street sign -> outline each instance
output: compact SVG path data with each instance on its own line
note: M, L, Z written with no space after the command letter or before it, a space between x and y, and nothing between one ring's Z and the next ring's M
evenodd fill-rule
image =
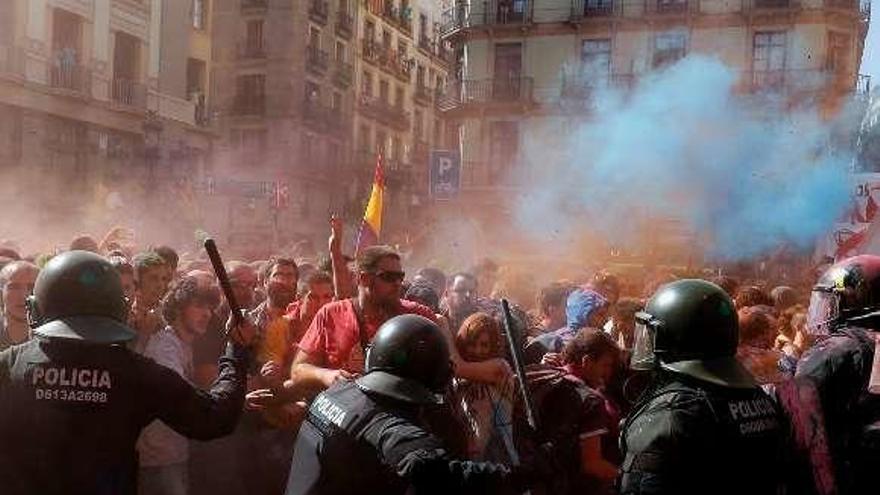
M429 194L434 199L446 200L457 196L461 187L461 158L458 151L453 151L433 150L430 155Z

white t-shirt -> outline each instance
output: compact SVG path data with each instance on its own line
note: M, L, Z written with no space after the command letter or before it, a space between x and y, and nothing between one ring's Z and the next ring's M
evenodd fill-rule
M140 456L140 465L144 467L163 466L187 462L189 454L189 440L176 432L159 420L155 420L142 430L137 446ZM173 370L192 384L193 366L193 353L191 345L183 342L169 325L150 337L144 351L144 356L152 359L157 363Z

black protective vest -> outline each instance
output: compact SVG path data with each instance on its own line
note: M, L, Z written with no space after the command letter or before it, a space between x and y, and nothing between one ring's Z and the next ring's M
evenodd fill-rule
M32 340L0 352L0 490L4 495L88 494L103 495L135 494L138 464L135 445L142 428L155 419L161 419L177 431L192 438L209 439L228 433L235 425L243 404L244 360L233 360L232 351L220 362L220 376L209 394L196 390L176 373L122 347L67 341Z
M745 390L719 387L692 381L676 380L657 389L634 408L621 433L625 458L622 466L621 494L695 494L700 493L774 495L779 485L782 438L781 417L773 400L759 388Z

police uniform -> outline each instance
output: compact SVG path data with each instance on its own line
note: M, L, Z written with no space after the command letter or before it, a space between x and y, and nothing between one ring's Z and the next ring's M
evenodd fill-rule
M875 471L880 464L880 396L869 394L867 387L871 372L875 349L874 332L865 329L851 327L837 329L834 334L822 340L801 359L796 374L797 381L807 379L815 386L824 418L837 489L844 494L861 494L876 493Z
M619 489L622 495L687 494L775 494L781 483L781 417L773 400L758 387L753 377L736 358L739 331L737 315L732 300L720 287L702 280L684 279L663 286L650 298L643 312L638 313L631 367L654 374L654 380L625 421L621 434L621 448L624 454Z
M118 273L106 259L92 253L72 251L54 257L38 275L33 295L27 302L34 339L0 352L0 492L4 495L104 494L111 495L135 494L138 463L135 445L142 428L157 418L187 437L206 440L227 434L233 430L243 406L248 350L231 344L219 364L219 377L209 392L197 390L175 372L130 351L126 346L136 335L124 322L127 310Z
M627 421L622 436L622 446L626 454L623 462L620 494L627 495L711 493L716 494L772 494L776 493L779 465L780 425L775 403L760 388L738 389L715 386L673 376L668 383L659 387L637 406Z
M437 404L436 395L448 384L452 374L446 338L436 324L418 315L401 315L388 320L379 330L367 352L365 375L352 382L340 383L318 395L311 405L297 438L287 491L288 495L328 495L358 493L402 494L407 493L467 494L471 493L490 494L521 493L540 478L541 472L528 468L510 468L497 464L454 460L441 441L426 429L422 411Z

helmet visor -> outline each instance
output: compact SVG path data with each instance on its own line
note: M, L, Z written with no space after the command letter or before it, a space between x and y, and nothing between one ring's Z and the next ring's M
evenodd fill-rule
M634 335L634 342L630 364L631 369L642 371L653 370L656 366L656 357L654 351L654 345L655 329L649 322L651 316L643 313L636 314L636 325Z
M806 325L806 329L807 333L813 336L822 336L830 334L832 325L839 318L839 298L831 289L823 288L814 288L811 297Z

